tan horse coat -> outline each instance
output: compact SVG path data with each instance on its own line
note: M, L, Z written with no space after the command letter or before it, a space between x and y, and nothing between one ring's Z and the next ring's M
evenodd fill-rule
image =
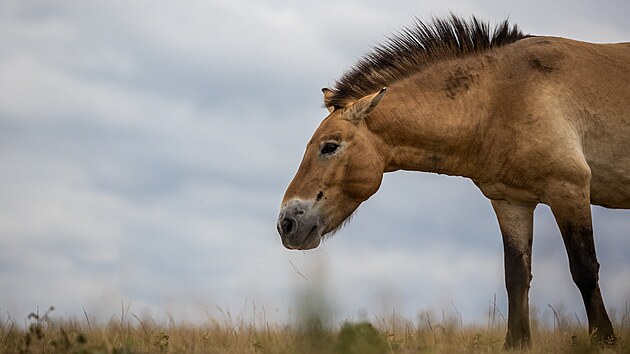
M594 44L553 37L523 37L513 42L473 54L436 61L407 77L389 81L387 90L373 90L372 94L356 97L325 89L325 102L331 113L321 124L308 144L302 164L284 196L278 226L285 248L304 249L317 247L324 235L333 231L363 202L379 189L383 172L406 170L433 172L470 178L491 201L499 222L504 244L506 284L509 302L507 347L530 346L528 293L531 276L531 251L534 209L539 202L549 205L560 228L568 254L571 274L583 297L589 322L589 330L597 340L614 341L614 332L604 306L598 283L598 265L593 240L590 204L612 208L630 208L630 43L612 44Z

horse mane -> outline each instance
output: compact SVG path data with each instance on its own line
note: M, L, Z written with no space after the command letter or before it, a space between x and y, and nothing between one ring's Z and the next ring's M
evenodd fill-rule
M366 55L337 81L325 101L325 107L342 107L349 101L361 98L395 82L413 75L435 62L462 57L506 45L527 37L520 30L517 25L511 26L507 19L495 26L492 30L489 23L481 22L474 16L467 20L452 14L447 19L434 18L430 23L426 23L416 18L413 26L405 28L393 36L388 38L386 42L372 48L372 52Z

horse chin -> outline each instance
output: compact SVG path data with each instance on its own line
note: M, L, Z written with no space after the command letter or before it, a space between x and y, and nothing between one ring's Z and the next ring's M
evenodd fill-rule
M328 226L323 233L322 238L326 238L331 237L339 231L341 230L349 223L356 213L357 209L355 209L344 219L339 222L336 226L328 228Z
M321 242L322 238L318 227L315 224L308 232L304 238L297 238L299 239L291 238L283 238L282 240L284 247L290 250L310 250L318 247Z
M317 227L314 227L307 236L302 243L298 248L300 250L308 250L317 248L321 242L322 238Z

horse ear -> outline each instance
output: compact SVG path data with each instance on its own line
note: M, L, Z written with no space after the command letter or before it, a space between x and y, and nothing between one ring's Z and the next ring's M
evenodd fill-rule
M322 90L324 97L324 104L327 109L331 114L334 109L335 109L334 106L333 106L328 103L330 98L333 96L333 91L328 88L322 88Z
M345 118L348 120L356 123L368 116L376 107L379 103L385 94L386 88L384 87L378 92L361 98L351 105L344 113Z

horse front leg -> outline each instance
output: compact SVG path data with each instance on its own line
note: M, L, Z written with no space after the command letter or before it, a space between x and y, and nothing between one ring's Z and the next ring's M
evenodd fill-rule
M615 340L614 330L606 310L598 283L599 264L597 259L593 236L590 202L590 189L586 186L582 188L569 186L563 186L563 191L549 201L549 205L560 229L568 256L571 275L581 294L585 306L589 327L589 333L595 343L613 344Z
M508 298L508 326L504 349L512 349L529 348L531 344L531 338L529 318L529 306L528 295L531 279L531 261L533 230L533 212L536 205L509 202L504 200L492 200L492 205L497 216L503 240L504 250L505 279Z

